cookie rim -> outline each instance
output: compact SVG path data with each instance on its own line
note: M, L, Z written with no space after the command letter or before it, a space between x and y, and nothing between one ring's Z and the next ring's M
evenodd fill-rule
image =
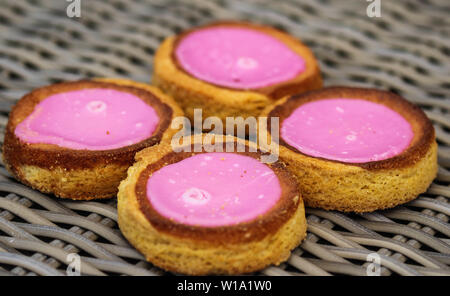
M197 154L209 153L203 150L200 152L176 152L172 150L164 155L156 161L146 165L144 169L138 174L133 190L140 211L150 225L158 231L181 238L187 238L214 244L233 243L244 243L262 239L266 236L274 233L279 230L282 225L288 221L297 210L299 206L303 206L303 200L300 192L298 192L297 183L295 178L285 167L284 163L278 161L272 164L267 164L271 170L273 170L279 179L282 190L281 196L275 205L271 207L268 211L249 221L239 223L230 225L211 227L188 225L163 216L156 210L152 206L147 197L147 182L151 174L168 164L177 162ZM245 144L246 152L230 152L240 154L258 159L264 152L259 149L255 152L250 152L248 143ZM225 145L231 142L228 140L223 142L225 152ZM257 229L249 235L248 234L251 229ZM238 143L234 140L235 149Z
M7 158L8 166L17 171L17 166L28 165L33 165L42 168L52 169L59 166L68 169L88 169L104 164L112 164L127 165L133 160L135 153L145 148L160 143L165 132L169 129L174 111L172 107L161 100L157 95L146 89L134 86L99 80L88 80L68 81L49 85L35 89L21 98L12 109L10 113L5 135L5 139L3 148L4 154ZM51 95L76 90L86 89L87 88L104 88L113 89L133 94L155 109L160 119L157 127L151 136L139 142L134 144L113 149L105 150L73 149L52 144L44 143L27 143L18 138L15 134L15 129L17 125L28 117L34 110L36 105Z
M175 36L170 51L170 58L176 69L191 78L216 88L233 91L244 92L255 92L264 95L273 100L281 98L289 94L294 93L297 89L302 88L304 84L312 83L316 83L322 84L322 80L318 63L311 49L298 39L287 33L270 26L241 21L228 21L224 20L211 23L186 30ZM203 80L193 75L183 68L177 59L175 51L178 45L184 37L196 31L216 27L228 27L233 27L251 29L261 32L277 40L286 46L292 51L303 59L305 63L305 69L293 78L276 83L267 86L254 88L236 88L224 86Z
M374 170L404 168L412 165L425 156L433 143L435 138L435 132L432 123L420 107L410 102L398 95L388 91L370 88L365 88L341 86L331 86L325 88L319 89L288 97L285 101L270 107L266 112L268 117L279 117L279 126L281 127L284 120L288 117L298 108L302 105L314 101L334 98L361 99L380 104L392 110L400 115L411 125L414 136L407 148L401 153L389 158L383 160L358 163L353 163L313 156L304 153L288 144L280 135L279 140L279 144L294 153L300 154L306 157L313 158L326 163L347 165L362 168L368 170ZM269 120L266 131L270 136L271 124Z

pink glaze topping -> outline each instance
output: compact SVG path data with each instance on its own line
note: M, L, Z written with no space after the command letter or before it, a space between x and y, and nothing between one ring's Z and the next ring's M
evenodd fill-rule
M156 111L138 97L132 94L111 89L92 88L55 94L48 97L35 106L34 111L25 120L18 124L15 130L15 135L21 140L28 143L39 143L54 144L59 146L77 150L87 149L92 150L109 150L131 145L150 137L155 130L159 121Z
M162 168L152 174L147 183L147 196L154 209L165 217L184 224L198 226L211 227L235 224L252 220L265 213L275 205L281 196L281 187L277 176L268 166L251 157L237 154L213 152L198 154Z
M297 54L280 41L268 35L256 30L232 27L213 27L195 31L184 37L179 43L175 51L178 62L190 74L205 81L218 85L232 88L247 89L264 87L291 79L303 72L305 68L305 61Z
M382 160L393 157L403 152L409 145L413 137L413 131L408 121L391 109L383 105L359 99L335 98L337 99L326 99L315 101L302 105L292 112L290 116L283 121L281 129L281 136L286 143L307 155L351 163L361 163Z

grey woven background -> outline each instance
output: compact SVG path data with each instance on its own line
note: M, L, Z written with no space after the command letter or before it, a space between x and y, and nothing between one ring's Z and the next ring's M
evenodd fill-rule
M0 1L0 129L3 135L10 106L25 93L36 87L63 80L72 80L87 77L124 77L146 82L150 79L153 53L164 38L192 26L219 19L242 19L274 25L299 37L312 48L320 62L326 85L344 85L377 87L394 91L419 104L433 121L439 144L439 175L428 191L413 202L390 210L361 215L353 215L307 209L309 226L307 240L294 251L289 260L280 266L267 268L257 274L276 275L366 275L367 255L375 251L380 255L383 275L450 275L450 206L448 202L450 195L450 64L450 4L448 0L395 1L381 0L381 18L367 18L365 0L276 1L264 0L188 0L175 1L159 0L81 0L81 19L66 17L66 0ZM41 275L66 274L68 253L78 253L81 257L82 274L108 275L115 274L136 275L165 274L142 259L119 233L114 200L103 202L78 202L64 201L38 193L14 181L4 168L0 166L0 275Z

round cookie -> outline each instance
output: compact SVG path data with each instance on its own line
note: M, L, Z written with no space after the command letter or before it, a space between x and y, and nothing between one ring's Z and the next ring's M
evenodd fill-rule
M172 96L179 104L189 119L193 120L194 109L202 109L204 117L217 116L223 120L227 117L241 117L256 116L268 105L285 96L319 88L323 85L318 64L310 49L293 37L271 27L241 22L219 22L189 30L179 35L166 38L156 53L154 63L153 83Z
M240 140L230 136L224 137L222 141L215 142L225 146L227 142L236 146L238 142L246 146L245 152L177 152L167 143L145 149L136 155L137 162L128 170L128 177L120 184L118 196L118 220L121 231L128 241L144 255L148 261L168 271L192 275L249 273L263 268L270 264L278 264L287 259L291 250L297 246L306 235L306 222L303 202L294 177L284 168L284 164L278 161L271 164L264 164L259 161L262 153L254 144ZM192 148L203 140L201 135L193 138L192 145L186 146ZM257 152L251 152L250 146Z
M296 175L306 206L349 212L366 212L393 207L416 198L421 193L425 192L437 174L437 146L433 126L422 110L399 96L389 92L371 89L344 87L329 87L323 89L285 98L264 111L261 116L279 117L280 129L279 141L280 145L280 156L286 163L289 170Z
M136 152L164 141L170 141L172 135L176 132L170 125L173 118L184 115L171 98L164 94L158 89L149 85L121 79L96 79L59 83L36 89L23 97L13 108L10 114L6 130L3 148L3 161L9 172L21 182L45 193L52 193L58 197L81 200L97 199L113 197L117 192L120 181L126 177L126 171L134 161L134 156Z

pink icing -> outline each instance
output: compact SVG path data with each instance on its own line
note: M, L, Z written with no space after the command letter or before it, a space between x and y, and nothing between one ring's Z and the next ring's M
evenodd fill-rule
M30 115L15 128L15 135L21 140L28 143L42 143L53 144L71 149L106 150L119 148L137 143L151 136L159 122L159 118L155 110L138 97L132 94L111 89L93 88L54 94L41 101Z
M339 98L314 101L300 106L287 118L282 122L281 135L285 142L307 155L351 163L360 163L383 160L402 153L409 145L413 137L413 132L409 122L396 112L383 105L359 99L350 99Z
M297 54L280 41L259 31L243 28L221 27L214 27L194 31L182 39L178 45L175 52L180 65L190 74L205 81L222 86L241 89L247 89L263 87L291 79L303 72L305 68L305 61Z
M281 194L281 189L278 178L274 172L266 165L251 157L230 153L221 153L215 152L194 155L181 161L164 167L152 174L147 183L147 196L154 209L165 217L184 224L210 227L234 224L251 220L263 214L273 207L279 199Z

